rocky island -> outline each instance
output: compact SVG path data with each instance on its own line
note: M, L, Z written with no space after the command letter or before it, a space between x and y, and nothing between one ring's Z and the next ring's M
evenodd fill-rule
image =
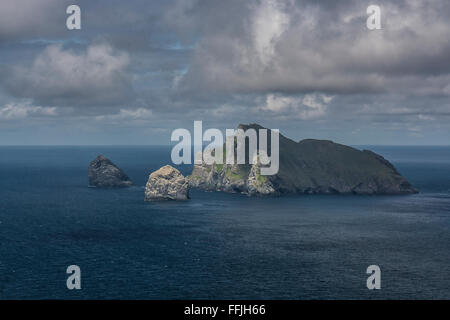
M195 165L192 174L188 177L190 186L205 190L244 193L250 195L313 194L410 194L418 192L395 168L392 164L381 156L369 150L360 150L326 140L307 139L296 142L279 134L279 170L277 174L269 176L260 175L261 163L249 164L216 164L208 165L204 163ZM257 130L265 128L257 124L239 125L238 129L246 130L250 128Z
M145 190L145 201L174 200L185 200L189 199L189 187L188 180L176 169L169 165L167 165L150 174Z
M133 186L133 183L127 175L119 168L107 158L101 155L100 154L97 158L90 163L88 171L89 181L89 186L93 187L104 188L115 188L128 187Z

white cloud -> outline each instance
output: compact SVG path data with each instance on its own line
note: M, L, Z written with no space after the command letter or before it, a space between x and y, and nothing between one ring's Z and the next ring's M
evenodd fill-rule
M132 109L120 109L119 113L110 115L104 115L98 116L97 115L96 120L118 121L124 120L146 120L152 117L152 111L144 108L139 108L134 110Z
M299 104L299 100L298 98L282 96L273 94L269 94L266 98L266 104L264 108L271 111L278 112L286 111L286 110Z
M20 66L14 68L9 84L9 90L18 97L32 98L39 102L42 101L46 104L61 105L70 105L71 103L96 105L101 104L116 104L124 101L129 87L128 77L125 72L130 60L128 54L121 52L115 52L113 48L106 44L94 44L87 47L85 51L79 52L72 50L66 50L60 45L51 45L45 48L35 59L30 67Z
M432 116L429 115L419 114L418 117L419 120L428 121L432 121L436 120L436 118Z
M316 119L326 115L327 105L332 101L333 97L321 94L307 94L302 97L287 96L276 94L268 94L266 98L266 104L260 109L263 110L268 111L282 115L284 113L289 114L293 118L298 118L304 120Z
M31 116L56 116L57 112L56 107L49 107L33 106L28 100L27 102L15 103L10 103L0 108L0 120L11 120L22 119L27 118Z

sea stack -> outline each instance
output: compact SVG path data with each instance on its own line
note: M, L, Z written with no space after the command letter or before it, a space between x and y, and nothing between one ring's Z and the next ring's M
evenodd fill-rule
M89 180L89 186L93 187L104 188L118 188L129 187L133 185L133 183L130 179L124 172L108 159L100 154L97 158L90 163L88 172Z
M374 152L366 150L362 151L351 147L325 140L306 139L296 142L280 134L279 139L279 170L277 174L269 176L260 175L260 163L250 164L195 164L192 173L188 178L191 187L207 190L242 193L250 195L312 194L382 194L386 195L399 194L412 194L418 192L396 169L390 162ZM252 129L257 131L264 128L256 123L248 125L239 125L239 129L245 130ZM266 135L270 138L270 129Z
M167 165L150 174L145 190L145 201L172 200L185 200L189 199L189 185L187 179L176 169L169 165Z

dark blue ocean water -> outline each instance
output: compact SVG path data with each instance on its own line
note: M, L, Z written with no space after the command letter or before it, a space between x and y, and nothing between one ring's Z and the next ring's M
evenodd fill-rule
M370 147L394 163L398 169L422 193L409 196L291 196L279 198L249 198L243 195L193 191L189 202L144 203L144 185L150 172L170 162L169 147L0 147L0 299L59 298L77 299L91 298L152 299L191 298L240 299L339 299L382 298L425 299L450 298L450 147ZM125 171L138 186L129 189L99 190L87 187L87 165L99 152L108 157ZM66 267L72 264L81 266L82 289L69 291L66 287ZM366 287L366 267L372 264L380 265L382 289L370 291ZM184 165L180 170L186 175L192 168Z

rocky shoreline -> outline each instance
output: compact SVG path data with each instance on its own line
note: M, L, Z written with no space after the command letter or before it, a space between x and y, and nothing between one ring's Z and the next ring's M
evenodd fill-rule
M174 200L189 200L189 188L197 188L203 190L246 194L250 196L264 196L290 194L350 194L383 195L413 194L418 192L396 169L391 163L380 155L368 150L360 150L326 140L307 139L296 142L279 134L279 170L277 174L268 176L261 175L262 164L257 157L255 164L205 164L195 164L191 175L185 177L176 169L169 164L150 174L145 187L145 201ZM128 187L134 185L128 176L108 159L100 155L89 165L89 185L102 188ZM244 130L252 129L259 130L264 128L256 124L238 126Z

